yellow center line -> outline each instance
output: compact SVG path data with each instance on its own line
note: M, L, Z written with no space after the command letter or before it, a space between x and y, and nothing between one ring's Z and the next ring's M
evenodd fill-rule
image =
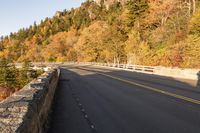
M191 103L200 105L200 101L198 100L187 97L180 95L175 94L170 92L164 91L160 89L155 88L148 86L133 82L133 81L126 80L121 78L117 77L102 73L96 72L99 74L110 78L124 82L129 84L134 85L145 88L146 89L159 93L169 96L174 97L178 99L185 100L183 101L191 102Z

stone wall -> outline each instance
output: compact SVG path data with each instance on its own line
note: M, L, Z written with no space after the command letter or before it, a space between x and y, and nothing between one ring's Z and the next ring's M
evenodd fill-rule
M0 133L40 133L45 132L45 130L47 125L48 115L50 111L55 92L59 78L60 70L58 69L53 69L46 72L38 78L34 80L27 85L21 90L15 93L10 97L0 103Z

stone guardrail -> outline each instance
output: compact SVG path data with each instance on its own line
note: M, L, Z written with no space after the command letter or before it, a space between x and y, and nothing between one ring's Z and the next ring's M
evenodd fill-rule
M50 111L55 92L59 78L60 70L58 69L53 69L46 72L36 79L32 81L22 89L6 99L4 101L0 102L0 133L41 133L46 131L47 125L48 115Z

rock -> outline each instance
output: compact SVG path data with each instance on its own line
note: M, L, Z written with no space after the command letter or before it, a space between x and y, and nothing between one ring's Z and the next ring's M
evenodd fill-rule
M56 87L58 82L59 76L59 72L58 68L53 70L49 71L42 75L37 79L31 82L18 92L14 93L13 95L9 97L5 100L0 103L0 133L31 133L36 132L34 133L42 132L45 130L43 126L44 126L48 118L48 116L52 103Z

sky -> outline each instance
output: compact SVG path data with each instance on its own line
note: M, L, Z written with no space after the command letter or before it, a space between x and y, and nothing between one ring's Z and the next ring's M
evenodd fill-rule
M47 17L52 17L55 13L57 11L62 11L65 9L69 10L73 7L77 7L81 5L81 3L85 1L86 0L0 0L0 36L10 35L10 32L15 32L24 27L24 28L28 27L34 23L35 20L38 24L42 19L44 19Z

